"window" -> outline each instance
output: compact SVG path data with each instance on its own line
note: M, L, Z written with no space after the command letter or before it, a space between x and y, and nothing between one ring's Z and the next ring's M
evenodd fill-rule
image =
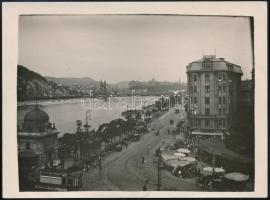
M219 86L219 91L221 91L221 86Z
M218 128L218 120L213 121L215 122L215 128Z
M223 115L227 114L226 113L226 111L224 107L223 109Z
M208 73L206 73L205 76L205 82L208 83L209 83L210 79L210 77Z
M219 98L219 104L223 103L222 102L222 98L220 96Z
M203 68L211 68L212 67L212 63L210 62L203 62L202 65Z
M32 127L30 126L27 127L28 132L32 132Z
M223 100L224 105L226 102L226 97L224 95Z
M209 100L210 102L209 98L210 97L205 97L205 104L209 104Z
M221 78L223 77L219 76L219 82L223 79Z
M219 115L222 115L222 110L223 109L219 108Z
M207 94L208 93L210 92L210 86L205 86L205 90Z
M223 127L227 126L226 125L226 123L224 119L223 121Z
M197 104L197 97L193 97L193 103L196 104Z
M206 115L210 115L210 109L209 108L205 108L205 113Z
M197 92L197 86L194 86L194 92Z
M197 120L197 127L199 127L200 129L201 125L201 121L199 120Z
M208 127L209 127L209 120L205 120L205 126Z
M27 150L30 150L30 143L28 141L25 145L25 149Z
M226 90L226 86L223 86L223 92L227 91Z
M193 79L194 77L194 82L198 81L197 80L197 76L195 74L194 76Z
M219 121L219 125L221 128L222 124L222 120L218 120Z

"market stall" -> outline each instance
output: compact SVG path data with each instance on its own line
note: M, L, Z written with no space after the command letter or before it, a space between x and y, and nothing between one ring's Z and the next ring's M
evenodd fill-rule
M223 181L224 179L224 187L226 191L245 191L246 185L249 180L249 176L238 172L233 172L225 175Z
M183 153L174 153L175 156L181 157L185 157L186 155Z
M177 152L188 154L192 152L191 151L187 149L181 148L176 150L178 151Z

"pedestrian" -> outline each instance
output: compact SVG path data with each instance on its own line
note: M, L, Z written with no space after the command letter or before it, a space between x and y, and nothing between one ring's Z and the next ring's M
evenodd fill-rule
M142 158L142 165L145 164L145 159L143 155Z
M101 156L99 154L98 161L99 169L103 168L102 167L101 162Z
M145 183L143 186L143 191L147 191L147 187Z

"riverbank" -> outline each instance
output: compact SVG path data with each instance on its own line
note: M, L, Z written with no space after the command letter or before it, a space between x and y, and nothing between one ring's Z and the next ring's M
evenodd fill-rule
M18 99L17 102L20 103L26 102L29 101L42 101L59 100L64 100L75 99L86 98L90 98L88 93L87 95L75 96L63 96L47 97L49 96L42 97L28 98L22 99ZM145 95L141 94L143 95L135 95L133 96L140 97L160 97L164 94L151 94ZM119 97L123 98L124 97L130 97L133 95L131 94L126 94L124 95L110 95L113 97ZM91 98L104 99L98 96L92 96Z

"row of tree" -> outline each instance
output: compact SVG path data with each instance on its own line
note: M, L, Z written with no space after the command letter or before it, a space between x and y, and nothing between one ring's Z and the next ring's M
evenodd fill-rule
M80 120L77 120L77 132L74 134L68 133L64 134L60 139L59 137L59 143L61 147L59 151L59 156L62 160L69 154L73 151L74 152L80 152L80 158L86 155L89 155L94 152L88 152L93 149L94 146L95 150L100 150L101 143L105 143L105 152L109 144L112 145L118 144L122 142L130 135L136 133L140 133L147 130L146 126L143 122L139 122L138 120L131 118L125 119L119 118L107 123L101 124L97 130L94 129L89 131L89 127L86 128L84 124L84 130L82 127L82 123L80 123Z
M142 113L138 111L133 119L131 111L127 114L125 119L121 118L115 119L108 123L101 124L97 130L90 130L90 126L87 122L84 126L80 120L76 121L77 126L77 130L75 134L65 133L63 137L59 138L59 142L65 151L62 150L62 152L71 151L75 152L83 146L85 146L88 150L91 145L91 147L96 146L96 147L101 146L101 143L104 143L106 152L108 145L115 145L123 142L130 136L136 134L140 134L143 132L148 132L147 127L145 122L142 122ZM160 111L175 105L180 102L180 96L171 96L168 98L162 97L152 105L149 105L149 108L145 107L144 109L145 121L148 122L154 115Z

